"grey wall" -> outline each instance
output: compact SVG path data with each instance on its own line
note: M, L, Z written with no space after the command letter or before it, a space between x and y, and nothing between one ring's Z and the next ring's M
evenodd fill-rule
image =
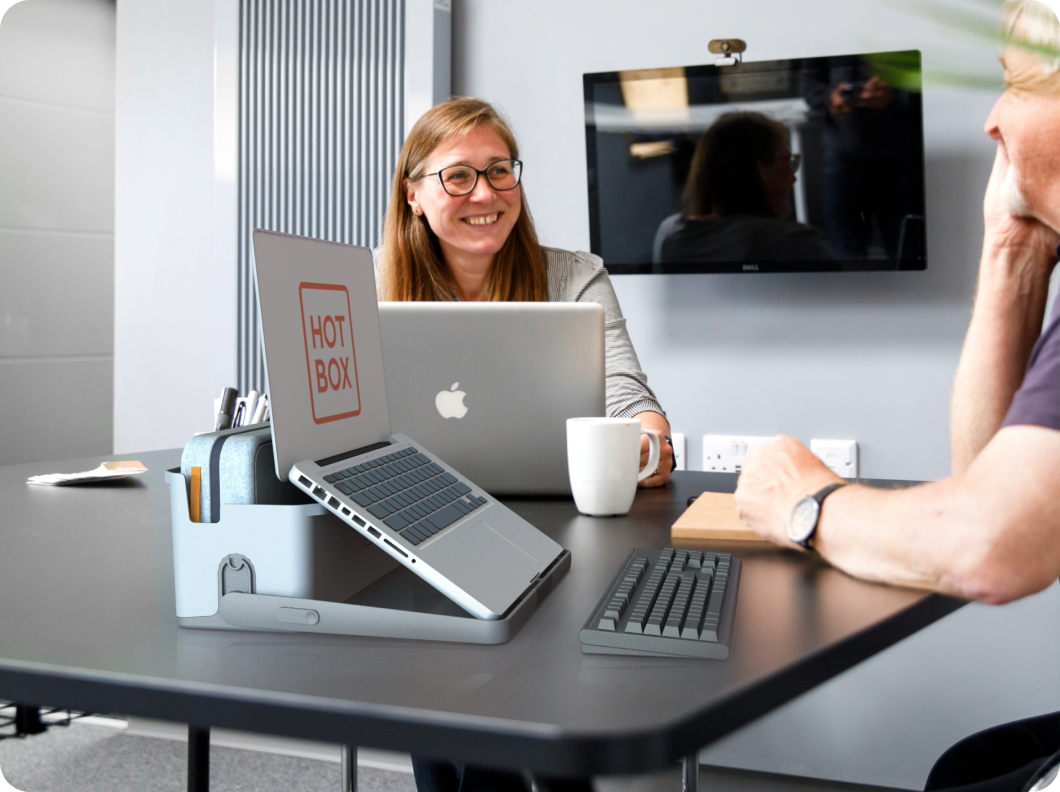
M861 444L863 476L926 479L944 476L949 470L948 412L951 384L970 313L982 232L981 203L995 148L981 130L997 92L947 89L928 83L924 96L929 270L923 273L738 276L624 276L613 279L639 356L676 430L688 434L690 468L700 467L702 433L792 434L800 438L855 438ZM521 4L479 0L454 2L453 91L494 101L509 115L520 141L528 197L543 243L584 250L589 244L581 75L586 72L704 63L709 38L739 37L749 41L748 60L917 48L934 69L1001 75L993 52L901 9L915 6L872 0L852 4L844 0L654 0L544 0ZM991 725L1060 708L1060 681L1056 673L1060 588L1055 584L1042 595L1001 609L972 605L705 750L701 760L712 764L909 789L921 788L934 759L956 739Z
M981 197L991 168L993 147L981 127L997 95L986 91L950 90L929 84L925 91L929 271L922 273L764 275L625 276L614 279L636 349L676 431L687 433L690 468L700 468L702 433L792 434L807 442L812 437L857 439L860 445L863 476L926 479L944 476L949 470L948 405L951 384L970 310L981 235ZM780 1L660 0L648 4L634 0L542 0L531 5L465 0L454 4L453 92L481 97L499 104L513 122L526 163L525 186L543 243L569 248L589 249L581 75L585 72L710 62L705 43L715 37L741 37L749 42L748 60L918 48L929 62L1001 75L992 48L961 44L959 37L890 3L867 0L855 6L835 0Z
M114 90L115 7L113 0L28 0L12 7L0 23L0 465L111 452L113 390Z

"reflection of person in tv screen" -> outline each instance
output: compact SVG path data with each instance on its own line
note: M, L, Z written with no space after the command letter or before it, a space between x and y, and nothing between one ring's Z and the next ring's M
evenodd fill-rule
M791 192L800 158L791 154L789 129L783 124L756 112L731 112L717 119L697 142L684 192L685 212L667 217L659 226L653 246L653 264L673 264L707 262L768 262L828 260L834 257L822 233L792 219Z
M914 180L910 177L922 158L914 142L915 132L911 125L914 96L907 91L894 88L873 71L867 62L859 65L827 68L804 76L803 92L814 113L823 122L825 223L830 244L840 258L893 258L897 257L903 216L922 214L922 209L911 204Z

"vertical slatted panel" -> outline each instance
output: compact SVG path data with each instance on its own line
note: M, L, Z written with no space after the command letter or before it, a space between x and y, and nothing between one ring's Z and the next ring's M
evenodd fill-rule
M239 388L244 392L252 388L263 390L265 376L260 347L251 253L253 229L259 228L373 247L380 243L390 178L400 150L404 125L404 0L240 0L239 140L238 343Z

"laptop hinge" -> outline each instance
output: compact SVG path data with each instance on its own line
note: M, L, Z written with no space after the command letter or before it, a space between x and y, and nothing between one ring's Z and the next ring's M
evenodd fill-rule
M331 457L314 461L318 466L325 467L345 459L368 453L372 451L390 446L391 442L387 440L368 445L351 451L341 453Z

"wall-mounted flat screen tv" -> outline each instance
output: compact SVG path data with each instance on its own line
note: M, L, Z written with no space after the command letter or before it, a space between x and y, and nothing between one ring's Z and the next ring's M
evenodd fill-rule
M615 274L926 270L924 160L920 52L904 51L883 53L585 74L584 82L591 248Z

